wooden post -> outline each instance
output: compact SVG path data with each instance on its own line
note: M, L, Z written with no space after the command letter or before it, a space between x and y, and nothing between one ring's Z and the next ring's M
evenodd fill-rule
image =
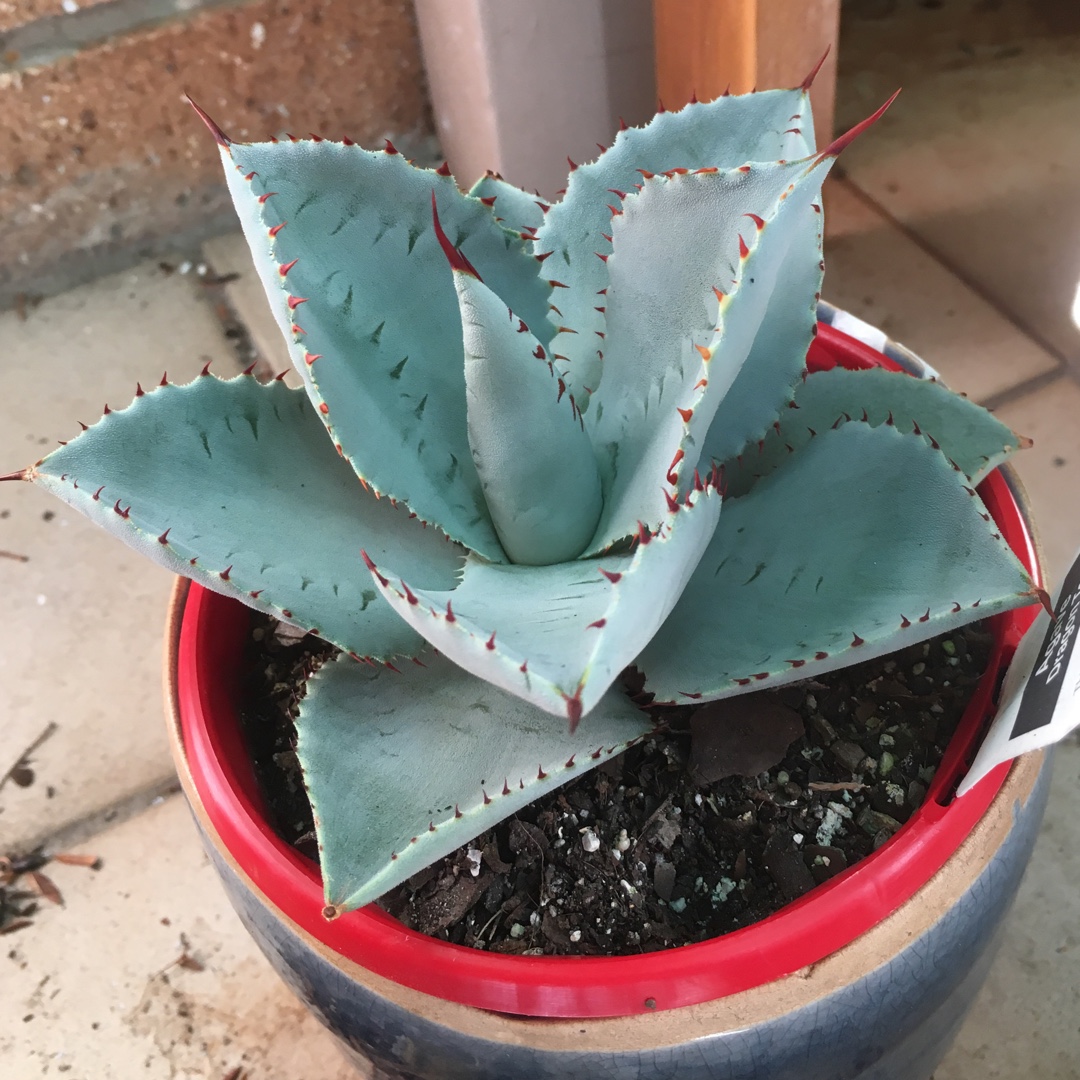
M828 48L830 53L811 90L818 144L823 146L832 138L840 0L653 0L658 94L667 108L680 108L695 92L700 100L710 100L729 88L735 94L755 89L798 86Z

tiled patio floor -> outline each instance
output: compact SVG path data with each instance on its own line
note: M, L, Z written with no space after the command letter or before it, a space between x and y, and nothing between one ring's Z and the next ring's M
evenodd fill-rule
M77 1080L222 1080L242 1065L249 1080L344 1080L349 1075L329 1037L299 1009L246 937L213 880L179 797L173 790L159 701L159 641L169 579L28 486L0 487L0 591L7 602L0 638L1 773L51 721L58 729L34 755L35 783L0 790L0 851L21 849L60 832L104 859L103 868L50 867L66 906L44 905L31 926L3 939L0 960L0 1076L12 1080L61 1075ZM873 135L855 147L828 195L827 296L925 354L956 387L997 408L1005 420L1036 441L1018 464L1039 515L1050 573L1057 577L1080 541L1080 338L1068 315L1080 270L1080 232L1073 181L1080 152L1073 122L1080 100L1080 25L1008 22L1020 0L980 5L990 14L978 39L946 11L910 0L861 0L846 7L840 94L841 123L863 113L902 80L908 89ZM0 464L15 468L99 413L104 400L124 404L139 379L191 376L210 358L224 374L238 369L235 353L197 276L169 274L149 265L44 302L21 321L14 312L0 316L7 351L0 377ZM1046 825L989 982L936 1080L1075 1080L1080 1059L1080 796L1080 739L1061 752ZM209 244L206 256L218 271L242 270L228 298L247 322L256 346L275 370L285 363L236 236ZM178 966L183 936L195 964ZM920 43L922 60L911 61L910 40Z
M335 1043L270 969L233 912L198 842L184 799L176 793L81 847L102 859L101 870L55 865L47 871L66 901L63 909L50 906L37 917L34 928L5 937L0 982L0 1074L11 1080L63 1075L76 1080L180 1080L222 1080L240 1066L250 1080L348 1080L356 1075L340 1056Z

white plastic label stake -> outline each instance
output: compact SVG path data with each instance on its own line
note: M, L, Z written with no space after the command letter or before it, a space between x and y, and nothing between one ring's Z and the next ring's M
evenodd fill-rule
M998 711L969 772L959 786L957 794L961 797L999 764L1026 752L1060 741L1080 724L1080 649L1076 646L1080 631L1080 556L1079 552L1054 602L1055 618L1052 623L1047 613L1041 613L1021 641L1005 679Z
M861 319L845 311L837 309L832 320L833 328L849 335L880 352L884 350L889 338L884 332Z

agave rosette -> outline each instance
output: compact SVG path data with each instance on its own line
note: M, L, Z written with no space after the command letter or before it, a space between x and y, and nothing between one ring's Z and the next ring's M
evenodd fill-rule
M982 409L935 383L887 371L805 373L822 281L820 185L850 135L815 154L808 94L803 87L695 103L620 134L598 160L572 169L563 199L550 206L490 174L464 195L446 169L418 169L398 153L316 138L237 144L216 130L229 184L260 275L305 387L205 374L187 386L161 385L101 421L23 473L166 567L332 641L347 654L312 677L298 724L298 749L315 812L330 915L368 902L535 798L649 733L653 724L616 683L628 664L644 672L646 693L660 702L706 701L791 681L881 654L1034 598L1034 587L975 494L976 483L1020 445L1016 436Z

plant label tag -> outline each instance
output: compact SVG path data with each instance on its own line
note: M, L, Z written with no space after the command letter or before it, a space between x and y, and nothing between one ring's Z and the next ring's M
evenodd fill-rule
M1055 599L1053 622L1045 611L1039 615L1020 643L1004 682L998 711L967 775L958 787L958 796L964 795L996 766L1021 754L1058 742L1080 725L1080 648L1076 645L1080 632L1080 556L1079 552Z
M843 310L836 309L833 315L831 324L834 328L851 336L878 351L883 352L888 341L888 337L884 332L861 319Z

